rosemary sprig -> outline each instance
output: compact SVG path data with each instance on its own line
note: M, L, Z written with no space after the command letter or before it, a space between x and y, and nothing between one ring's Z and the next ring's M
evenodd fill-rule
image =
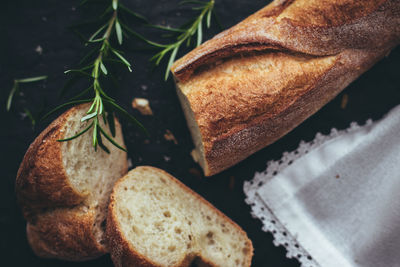
M50 112L50 114L68 105L75 105L88 102L91 104L85 115L81 118L81 122L86 122L90 125L75 135L58 141L62 142L72 140L81 136L93 127L92 141L92 145L96 151L98 145L109 154L109 149L102 143L102 136L119 149L126 151L127 150L114 140L115 135L114 114L116 111L131 120L134 124L147 133L144 127L132 116L115 102L105 91L101 83L101 78L110 75L105 63L109 60L120 63L126 66L131 73L132 71L131 65L128 60L124 57L122 52L114 48L111 44L111 38L114 32L119 46L123 43L124 35L118 15L120 8L126 11L127 8L119 4L118 0L112 0L111 4L107 8L102 16L112 12L108 21L94 32L87 41L87 45L90 44L97 45L97 55L92 63L77 69L71 69L64 72L67 73L77 74L89 77L91 85L76 96L69 102L61 105ZM106 132L100 124L101 118L110 128L111 136ZM89 55L85 56L80 63L84 63L94 56L96 50L92 50ZM80 100L80 98L90 92L94 94L93 98ZM142 17L131 10L130 13L140 18ZM46 113L45 117L49 116Z
M190 46L191 42L193 36L196 35L196 46L198 46L202 43L203 35L203 22L205 18L207 28L210 28L211 22L211 17L213 13L215 0L210 0L207 2L195 0L187 0L180 3L183 4L194 4L193 10L200 10L200 13L194 20L184 24L184 25L179 28L175 28L160 26L155 26L156 28L169 31L173 34L177 35L176 41L172 43L164 45L156 44L154 45L158 47L163 49L150 59L158 66L166 54L170 53L167 67L164 78L167 80L169 76L170 69L173 63L182 44L186 43L187 46Z

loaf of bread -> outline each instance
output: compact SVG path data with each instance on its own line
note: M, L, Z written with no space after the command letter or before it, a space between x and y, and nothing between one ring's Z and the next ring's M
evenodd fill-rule
M190 266L194 262L199 266L250 266L253 252L252 244L243 230L208 202L167 173L159 169L151 167L138 167L130 172L116 183L111 196L107 221L107 240L112 259L115 266L138 266L179 267Z
M400 42L400 0L276 0L239 24L223 32L194 50L176 62L171 68L176 80L178 94L194 141L196 156L206 176L213 175L235 164L280 138L317 111L376 62L388 54Z
M60 142L56 140L70 137L87 127L86 122L81 123L80 119L85 115L89 107L85 104L72 108L63 114L41 133L31 145L25 155L17 175L16 184L16 193L24 215L27 220L27 234L28 240L33 250L38 256L76 261L80 261L98 257L106 252L104 236L106 215L110 194L115 181L127 172L127 155L103 138L103 143L110 149L110 155L99 148L96 153L91 144L91 140L86 134L68 142ZM124 145L120 124L115 119L116 133L115 139L119 144ZM104 126L101 121L103 128L108 130L108 126Z

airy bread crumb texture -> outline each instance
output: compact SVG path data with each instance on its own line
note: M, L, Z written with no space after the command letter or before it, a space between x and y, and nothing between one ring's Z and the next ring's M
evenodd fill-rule
M82 136L67 142L63 142L62 153L63 164L70 182L78 192L87 196L82 206L87 210L94 210L95 216L95 222L93 228L93 232L97 241L101 244L104 244L105 219L106 219L108 201L114 184L126 171L127 168L126 153L113 145L104 137L101 138L105 146L110 150L110 155L98 147L96 152L92 145L93 126L89 131ZM75 135L87 127L89 123L81 123L80 120L86 113L86 109L82 108L77 110L70 118L61 130L64 131L64 138L70 137ZM118 144L124 146L123 138L120 125L115 119L115 126L116 130L115 139ZM111 136L108 125L104 125L104 121L100 120L100 126ZM81 207L76 208L81 210Z
M210 204L171 176L164 172L155 168L147 167L139 167L132 171L117 183L114 189L112 204L123 238L127 240L137 253L152 261L157 266L188 266L192 261L206 262L212 266L250 266L252 254L252 247L251 242L240 228Z

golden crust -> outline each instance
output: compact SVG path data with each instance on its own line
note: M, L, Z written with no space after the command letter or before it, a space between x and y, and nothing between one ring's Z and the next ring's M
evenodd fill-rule
M59 209L36 215L32 221L27 223L27 235L29 244L37 256L47 258L55 258L72 261L83 261L96 258L106 253L105 247L100 245L93 234L93 225L95 221L94 210L84 210L87 208L82 206L72 209Z
M204 153L208 168L205 172L206 177L215 174L233 165L259 150L279 139L317 111L332 99L353 80L370 67L388 51L376 51L365 53L361 51L347 51L332 60L328 60L320 64L311 64L307 67L301 66L306 73L294 73L294 80L288 80L290 75L286 75L286 71L281 72L278 67L277 71L283 75L273 76L272 81L278 81L284 79L289 82L283 86L279 83L274 88L274 83L269 85L267 93L257 91L258 85L263 86L268 79L264 79L266 75L249 75L252 81L253 87L246 90L246 85L229 91L240 92L240 97L230 97L230 93L215 95L211 98L204 98L200 102L196 93L187 95L190 102L203 138ZM307 68L320 69L319 73L315 71L307 70ZM236 82L231 79L229 83ZM212 99L212 103L206 101Z
M81 194L73 188L68 179L63 165L61 151L62 144L56 140L65 138L60 130L64 127L69 117L77 112L82 106L76 106L65 112L49 125L34 141L28 149L19 168L16 179L16 189L17 197L26 217L29 217L29 213L36 209L63 206L72 206L81 203L85 196Z
M71 116L76 115L80 110L85 109L85 105L80 105L72 108L61 115L42 132L29 147L20 166L16 180L16 192L19 203L23 210L23 214L27 221L27 235L28 241L34 252L38 256L46 258L55 258L73 261L82 261L97 258L107 252L102 240L95 236L94 228L96 223L96 207L89 206L86 200L88 196L80 194L70 183L66 173L62 159L62 144L56 140L65 138L62 131ZM121 171L121 175L126 174L128 167L128 163L125 156L124 167ZM120 128L119 122L115 120L116 129Z
M400 40L400 2L392 0L373 0L365 1L343 0L332 1L320 0L294 0L290 1L275 1L237 25L211 39L176 62L172 67L178 89L186 96L200 131L204 151L202 155L205 160L203 168L206 176L216 174L246 158L253 153L272 143L290 131L332 99L350 83L388 53Z
M217 35L213 38L175 62L171 69L177 79L183 81L188 80L195 70L202 65L242 52L262 51L268 49L287 51L320 56L337 54L347 49L382 49L398 44L400 37L400 3L396 0L370 0L366 1L350 0L337 0L333 1L321 0L287 0L283 1L275 1L235 26Z
M151 267L160 267L150 259L138 253L127 240L121 230L121 227L114 208L115 204L115 195L119 184L125 179L129 178L129 173L122 178L115 184L112 195L111 194L106 227L107 245L111 255L113 262L116 267L132 266ZM247 234L234 222L210 203L170 174L160 169L149 166L141 166L134 169L151 170L149 171L158 172L170 178L171 181L175 183L184 190L192 195L196 200L201 202L209 207L227 222L237 229L242 234L247 237ZM182 262L176 265L176 267L188 267L194 260L200 266L205 266L214 267L214 265L201 255L195 255L184 255ZM250 266L253 253L253 246L251 241L247 238L247 245L249 249L249 253L247 255L247 260L248 266Z

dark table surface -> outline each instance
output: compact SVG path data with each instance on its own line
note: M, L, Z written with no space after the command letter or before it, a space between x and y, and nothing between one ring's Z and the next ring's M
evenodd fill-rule
M274 247L272 235L261 230L261 223L250 215L250 207L244 203L243 182L252 178L255 172L265 170L267 161L277 159L286 151L294 150L301 140L311 141L317 132L327 133L334 127L341 129L348 127L353 120L363 124L368 118L378 119L400 102L399 68L400 50L397 49L354 82L342 93L317 113L282 139L226 171L211 178L202 177L200 169L189 156L193 146L171 79L164 83L163 75L165 64L155 70L148 61L155 51L144 49L144 45L133 38L123 43L127 58L133 63L133 73L120 68L114 82L108 86L113 88L111 94L146 126L151 135L148 142L130 123L124 123L125 139L133 165L152 165L168 171L205 198L239 224L248 234L255 248L252 266L300 266L296 260L286 258L284 247ZM15 199L14 186L16 172L28 146L49 122L38 123L34 129L22 112L26 106L35 116L66 100L59 97L59 92L67 80L63 71L76 65L80 58L87 52L77 36L67 27L89 19L101 12L101 6L79 7L79 1L33 0L5 0L0 9L0 79L1 157L2 177L0 181L0 256L6 266L113 266L108 254L91 262L77 263L39 259L31 251L25 237L25 223ZM150 23L177 26L194 15L186 7L178 7L178 0L122 0L126 5L147 17ZM255 0L249 1L217 0L216 9L224 28L228 28L264 6L268 1ZM36 75L49 75L48 81L22 87L22 94L17 95L10 112L6 113L5 104L13 79ZM142 116L129 105L134 97L144 97L150 100L154 116ZM134 20L131 25L150 38L162 42L159 31L140 26ZM175 136L179 144L164 140L164 134L168 128ZM215 22L206 35L207 40L220 31ZM348 105L344 108L340 107L345 93L348 97ZM78 83L71 91L82 89ZM41 53L37 51L39 45L42 49Z

